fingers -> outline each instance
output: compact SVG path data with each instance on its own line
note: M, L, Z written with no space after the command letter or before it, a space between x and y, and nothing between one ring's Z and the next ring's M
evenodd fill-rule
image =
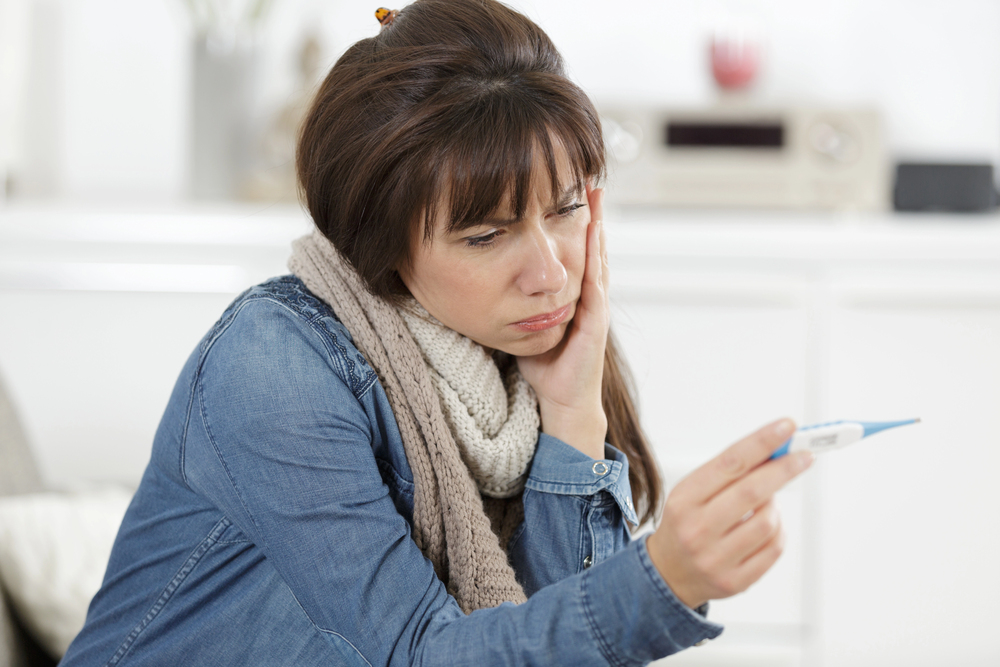
M706 560L714 565L709 571L710 585L717 592L711 595L726 597L742 592L759 579L774 563L783 551L784 535L781 525L779 512L772 501L763 506L746 521L741 523L715 545L712 557Z
M784 419L766 426L735 444L681 481L670 493L664 505L660 524L646 543L650 556L658 570L681 600L690 606L706 600L731 596L744 590L760 578L781 554L784 538L773 496L784 484L810 466L812 455L805 451L773 460L768 457L786 441L794 430L794 422Z
M599 215L602 210L603 189L588 189L588 197L591 210L591 218L587 230L587 243L584 276L581 292L579 316L575 318L577 325L589 330L593 325L595 335L602 329L606 331L609 321L608 314L608 276L603 224Z
M795 423L789 419L782 419L765 426L734 444L693 472L678 485L677 491L681 493L691 502L703 503L761 464L792 435L795 429ZM744 512L755 507L751 505L744 508Z
M775 502L772 497L766 503L755 510L751 516L744 521L739 520L731 530L722 539L719 544L721 550L731 556L734 565L744 562L775 537L781 530L781 519Z
M593 187L593 183L588 183L586 189L591 216L591 220L597 220L599 221L604 219L603 208L603 202L604 188Z
M726 488L715 497L708 509L709 519L718 525L728 527L736 526L748 512L757 510L770 502L774 494L792 479L811 465L814 456L809 452L798 452L794 454L771 461L759 466L742 479Z
M704 517L678 515L665 511L670 504L668 500L661 524L646 543L655 565L677 596L692 607L706 600L728 597L743 591L760 578L781 554L784 540L778 509L773 501L768 501L724 536L713 536Z
M760 579L774 564L783 552L785 541L784 531L779 528L774 537L765 543L761 547L742 562L736 569L731 580L731 586L736 589L733 593L742 591Z
M591 226L596 226L598 231L598 244L597 249L600 261L601 270L597 281L603 289L603 296L606 303L608 299L609 273L606 236L603 223L603 206L604 188L593 188L589 183L587 189L588 204L590 211ZM590 247L588 242L588 252Z
M587 230L587 243L585 272L583 289L599 289L603 287L602 276L603 270L601 229L602 225L599 220L592 219ZM599 295L588 294L584 296L593 298Z
M592 215L598 215L597 220L601 221L600 228L600 242L602 266L602 282L605 292L605 298L608 299L608 290L610 279L610 275L607 251L607 244L605 228L603 222L603 189L598 189L593 192L596 193L596 203L592 207Z

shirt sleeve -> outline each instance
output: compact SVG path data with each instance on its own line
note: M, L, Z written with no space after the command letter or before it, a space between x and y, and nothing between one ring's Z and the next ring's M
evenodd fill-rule
M605 560L629 544L630 536L626 521L637 524L628 476L628 461L624 454L606 443L604 459L594 459L555 437L541 433L522 497L525 511L525 520L511 540L508 550L519 579L529 596L538 590Z
M528 601L464 614L410 536L409 524L397 511L382 479L372 450L373 424L351 385L337 369L343 364L330 340L330 322L308 320L265 300L247 304L213 342L205 355L193 389L193 410L181 454L187 483L220 509L262 552L268 564L278 572L315 628L349 643L358 654L358 664L379 665L602 665L642 665L719 634L723 628L703 620L675 598L651 563L643 540L636 540L607 559L537 590ZM545 477L545 449L533 483L564 490L586 487L604 493L620 509L612 487L627 473L625 461L608 458L609 471L595 479L585 480L586 461L573 463L580 475ZM576 497L556 490L536 493ZM551 463L556 464L559 447L553 447Z

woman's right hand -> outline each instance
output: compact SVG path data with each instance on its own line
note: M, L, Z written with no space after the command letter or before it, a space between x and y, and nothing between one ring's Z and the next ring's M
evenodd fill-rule
M805 450L770 461L769 456L787 440L795 430L794 421L783 419L766 426L733 445L679 482L666 499L660 524L647 540L647 550L654 564L675 595L689 607L696 608L708 600L729 597L746 589L763 575L782 553L783 539L779 515L773 499L775 492L811 465L814 456Z

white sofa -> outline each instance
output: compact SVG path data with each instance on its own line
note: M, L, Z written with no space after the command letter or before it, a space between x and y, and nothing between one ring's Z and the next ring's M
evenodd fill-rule
M0 496L38 492L44 488L30 448L13 405L0 378ZM56 660L45 652L35 640L25 629L11 605L6 593L0 601L0 667L32 667L55 664Z

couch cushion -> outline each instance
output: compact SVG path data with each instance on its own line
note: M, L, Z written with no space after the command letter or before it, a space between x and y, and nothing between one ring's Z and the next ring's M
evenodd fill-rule
M117 531L133 494L133 489L112 485L101 485L73 492L28 494L0 499L0 580L9 595L15 611L28 630L52 656L62 656L73 638L83 625L90 600L100 587Z
M0 496L41 491L41 480L25 434L0 374ZM24 631L12 614L7 597L0 586L0 667L24 667L31 664L29 646L32 642L25 635Z
M41 479L26 437L12 401L4 385L2 375L0 375L0 463L0 496L40 491L42 488Z

